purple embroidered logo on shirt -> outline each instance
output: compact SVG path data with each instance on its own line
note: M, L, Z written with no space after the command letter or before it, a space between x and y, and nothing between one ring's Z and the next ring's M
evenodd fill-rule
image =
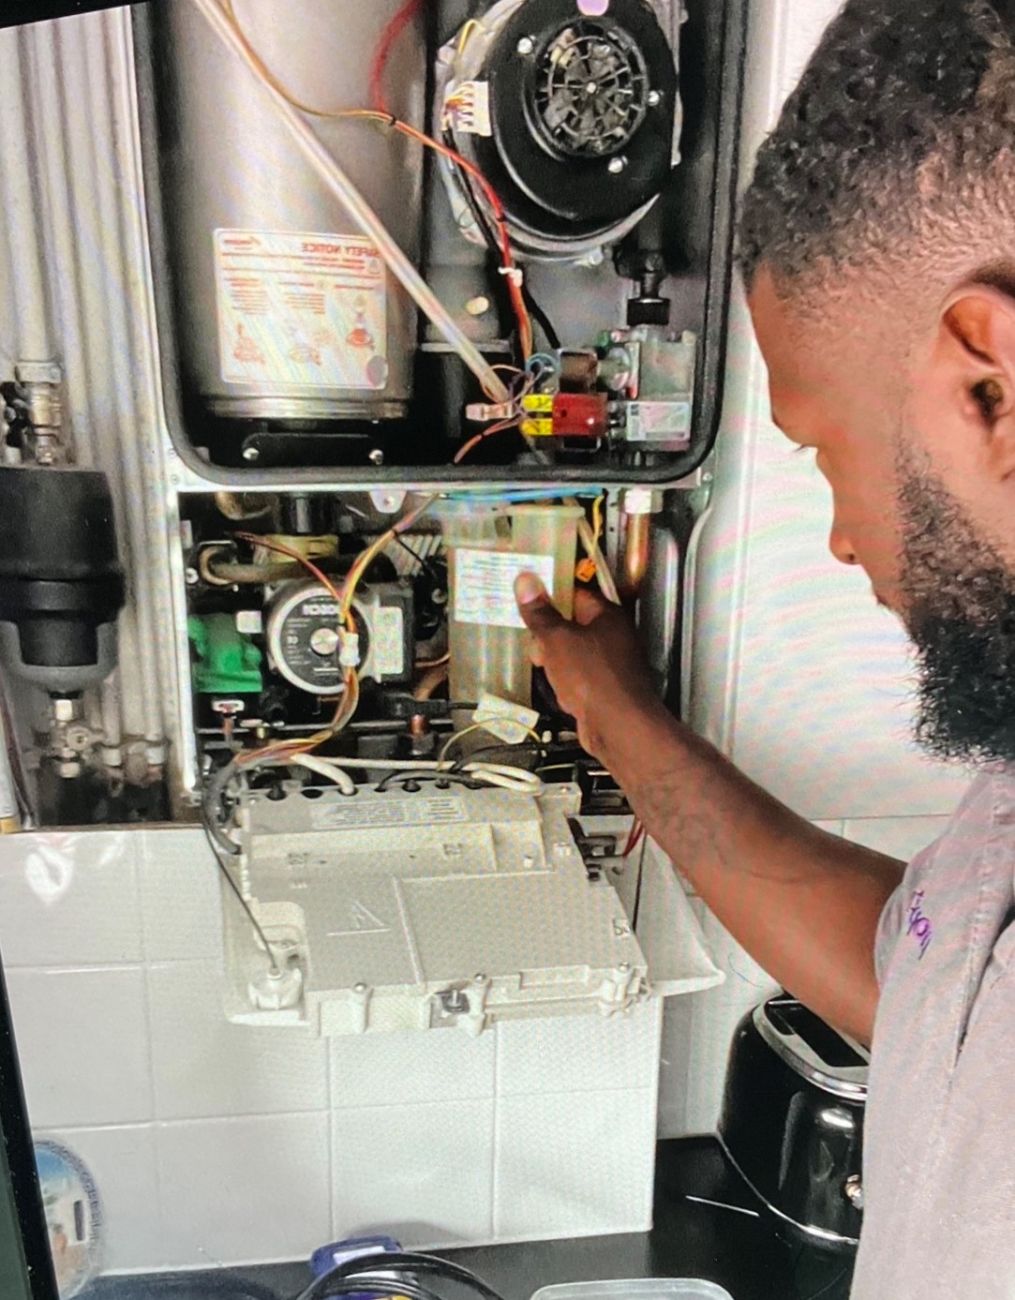
M926 894L923 889L915 891L909 909L907 934L915 937L920 946L920 961L924 957L933 937L933 924L923 911L923 902Z

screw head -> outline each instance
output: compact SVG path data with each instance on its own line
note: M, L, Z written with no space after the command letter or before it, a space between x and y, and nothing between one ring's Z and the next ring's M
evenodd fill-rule
M375 466L380 466L384 464L384 452L378 448L373 448L368 455L368 460Z
M610 159L608 166L609 173L613 175L619 175L627 168L627 159L619 155Z
M242 452L242 458L248 462L256 462L260 457L259 449L253 446L246 446Z
M649 91L646 100L649 107L656 107L661 103L662 97L661 93L657 90L654 89Z
M531 36L524 36L519 39L516 48L517 52L521 55L526 56L531 54L536 46Z
M199 575L198 570L192 567L188 567L185 571L185 581L188 586L196 585L199 581Z

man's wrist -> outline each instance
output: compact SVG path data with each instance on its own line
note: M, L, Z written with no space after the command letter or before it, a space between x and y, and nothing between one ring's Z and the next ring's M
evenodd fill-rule
M648 695L635 700L626 700L608 709L591 727L595 753L621 783L628 770L641 775L648 772L662 756L677 741L680 725L658 697Z

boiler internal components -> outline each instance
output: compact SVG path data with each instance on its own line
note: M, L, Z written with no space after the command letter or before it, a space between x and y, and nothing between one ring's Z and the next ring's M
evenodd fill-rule
M173 265L174 329L188 417L213 421L223 455L235 464L254 463L250 433L307 433L306 423L363 443L368 422L404 419L411 395L417 309L390 279L377 247L339 206L297 149L271 106L271 93L216 39L193 0L161 0L147 16L159 54L153 63L159 131L158 169L166 235ZM293 96L324 109L368 107L370 101L369 56L399 0L336 7L331 0L290 0L283 12L271 2L234 6L245 38ZM381 140L363 124L317 117L314 128L403 249L412 255L419 246L421 213L418 157L407 140ZM421 127L425 48L407 40L395 54L390 105L399 116Z
M678 338L673 337L663 328L653 325L640 325L624 330L614 330L602 342L601 380L614 397L611 406L617 420L618 435L626 444L651 452L681 451L690 446L696 367L698 352L696 335L686 331Z
M260 994L265 956L254 944L249 921L237 907L225 908L228 977L227 1014L235 1021L260 1024L304 1023L325 1036L382 1030L459 1028L475 1036L499 1020L550 1014L617 1014L648 994L647 963L618 895L605 878L591 883L571 826L582 802L577 787L559 784L538 795L495 789L468 789L459 777L447 789L361 789L352 797L329 785L304 792L293 782L273 791L248 790L238 806L243 880L268 941L303 975L299 1005L286 1008L266 1007Z
M553 438L565 440L607 440L624 447L651 453L679 452L690 445L698 348L695 334L686 331L676 339L663 327L646 325L611 331L603 336L597 351L560 353L549 359L554 364L537 374L533 390L520 399L524 417L521 430L529 438Z
M468 23L440 53L441 117L453 146L480 167L502 198L517 247L536 256L574 258L625 234L655 201L674 163L678 100L675 53L653 7L644 0L615 0L594 15L582 13L572 0L502 0ZM454 200L462 221L477 240L483 240L482 196L475 192L472 178L448 171L448 181L459 190Z
M352 605L358 638L358 663L344 666L336 603L323 584L310 580L284 585L269 604L266 622L267 646L273 668L293 686L312 695L337 696L344 691L344 668L350 666L357 668L360 678L387 684L403 683L411 679L413 660L413 608L411 584L405 583L382 584L364 590Z

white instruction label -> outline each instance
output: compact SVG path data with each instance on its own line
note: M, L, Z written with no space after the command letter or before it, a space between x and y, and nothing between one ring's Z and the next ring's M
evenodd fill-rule
M219 229L214 232L216 288L222 378L228 382L304 388L383 389L387 382L385 269L374 242L365 237L344 235Z
M405 797L393 795L370 800L344 799L339 803L311 804L310 820L315 829L363 828L439 824L462 822L467 819L464 803L460 796L451 793L444 795L424 795Z
M461 548L456 550L454 619L463 623L523 628L525 624L519 612L514 594L514 581L522 572L532 572L540 577L548 591L552 593L554 577L554 557L547 555L532 555Z

